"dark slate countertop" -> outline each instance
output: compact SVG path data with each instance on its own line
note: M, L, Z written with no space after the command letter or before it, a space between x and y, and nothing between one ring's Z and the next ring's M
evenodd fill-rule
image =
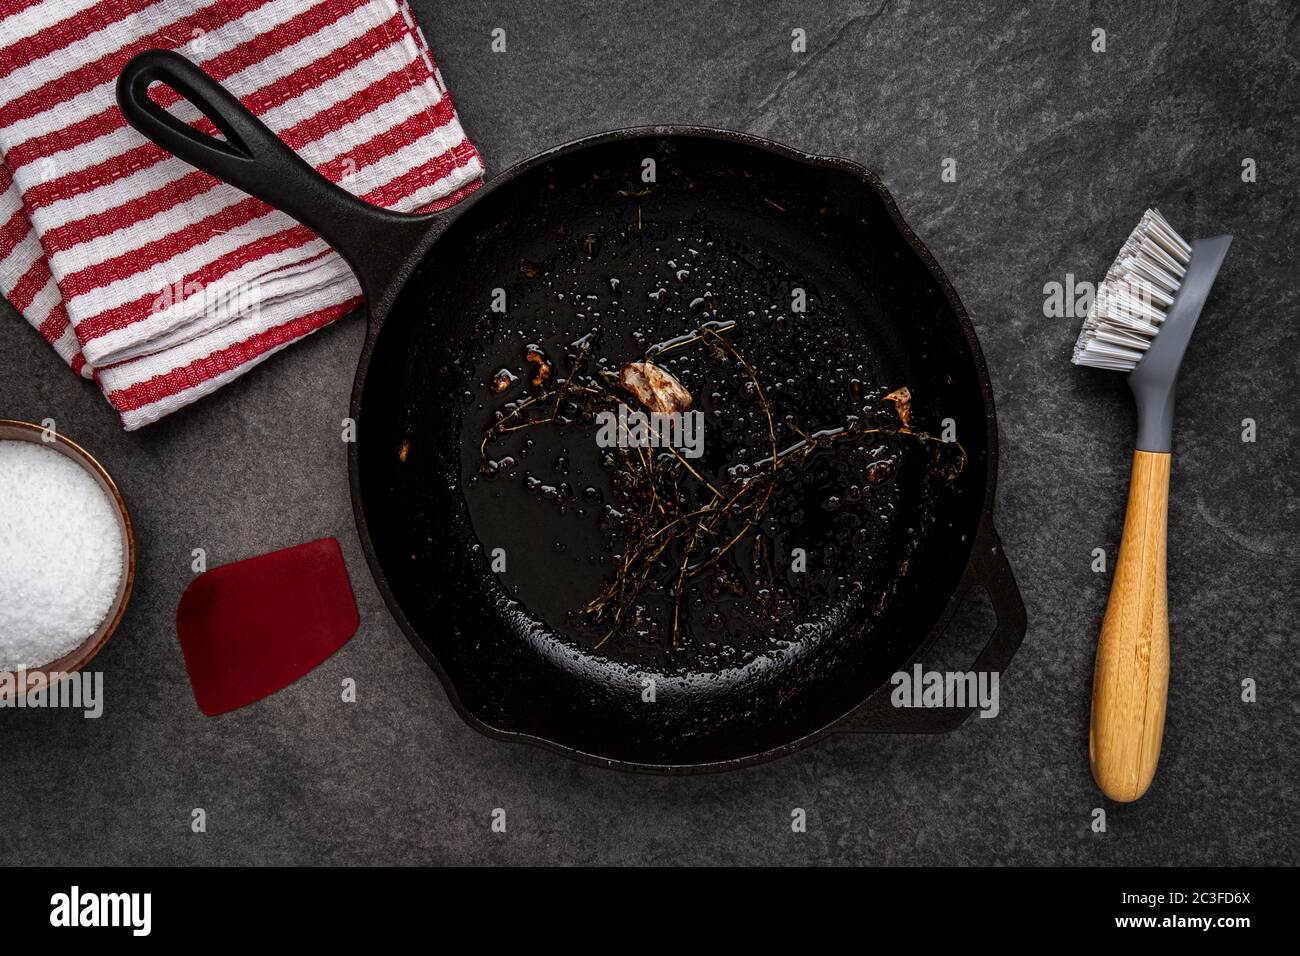
M835 737L789 758L725 775L661 779L603 771L533 748L491 742L466 726L390 617L368 574L353 525L340 432L363 328L352 316L298 344L201 403L137 433L124 434L94 387L74 379L8 306L0 322L0 417L56 421L111 469L132 505L141 546L136 592L122 628L100 657L108 697L105 717L0 709L0 863L719 862L1157 864L1294 862L1300 850L1297 634L1300 562L1297 216L1300 12L1287 3L1104 4L1087 13L1077 4L782 3L736 17L729 3L450 4L413 3L490 175L546 147L601 129L669 121L737 128L874 167L957 287L977 326L997 395L1002 445L996 520L1028 606L1029 636L1002 682L1001 714L938 738ZM1110 577L1090 570L1093 548L1118 546L1133 431L1131 402L1121 377L1068 365L1079 319L1044 315L1045 284L1098 278L1146 206L1158 206L1188 238L1229 231L1237 238L1182 371L1169 521L1172 672L1166 739L1157 784L1138 805L1107 805L1090 780L1085 742L1093 649ZM361 609L362 629L343 650L286 692L215 720L197 712L174 634L174 613L197 546L214 565L326 535L341 540ZM356 678L359 702L340 703L340 681ZM506 29L507 53L489 52L492 28ZM790 52L791 29L807 30L808 52ZM191 809L207 811L207 833L190 832ZM506 808L508 832L491 833L491 811ZM794 807L807 810L807 833L790 832ZM1095 807L1108 808L1106 833L1091 830ZM957 182L941 181L943 159L956 159ZM1258 441L1241 441L1244 418L1257 422ZM1244 679L1257 682L1258 702L1241 701ZM1242 182L1244 159L1254 159L1258 181ZM1106 30L1106 52L1091 51L1096 27Z

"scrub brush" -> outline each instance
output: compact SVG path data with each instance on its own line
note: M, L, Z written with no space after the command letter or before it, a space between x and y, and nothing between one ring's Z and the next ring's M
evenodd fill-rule
M1232 240L1227 235L1186 243L1157 210L1147 210L1097 289L1073 353L1073 363L1126 372L1137 406L1138 428L1124 528L1111 591L1098 642L1092 698L1089 757L1096 783L1109 798L1122 802L1134 801L1146 792L1155 774L1163 734L1169 669L1169 646L1166 579L1166 537L1174 390L1179 366L1208 294Z

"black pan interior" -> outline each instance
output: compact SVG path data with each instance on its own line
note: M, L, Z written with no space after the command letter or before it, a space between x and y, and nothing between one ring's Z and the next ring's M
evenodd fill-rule
M880 193L850 170L816 165L745 142L694 135L642 135L563 152L495 187L451 224L405 287L377 335L360 407L359 477L362 505L381 569L409 624L450 682L463 710L492 729L535 736L587 755L646 766L719 763L778 748L818 730L859 703L923 644L947 603L965 565L984 501L988 420L969 340L933 273L891 221ZM886 391L909 388L913 428L937 435L952 418L967 461L954 479L955 449L883 432L847 440L783 477L759 525L687 593L675 642L665 592L647 596L634 626L592 623L576 612L612 575L620 541L618 475L587 417L494 437L483 456L481 440L503 409L554 386L580 360L612 369L709 322L731 322L732 353L702 345L675 350L661 361L690 390L706 420L701 476L718 484L767 455L766 406L784 449L816 429L898 424ZM555 378L533 385L529 351L539 352ZM761 403L734 355L743 355L765 392ZM808 571L791 571L793 548L805 548ZM491 570L496 548L505 552L505 572ZM791 308L796 288L804 291L806 311Z

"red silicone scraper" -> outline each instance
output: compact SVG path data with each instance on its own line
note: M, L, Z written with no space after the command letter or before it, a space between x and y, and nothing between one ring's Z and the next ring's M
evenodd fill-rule
M184 591L177 610L177 629L197 704L202 712L211 716L242 707L286 687L330 657L353 636L359 625L359 615L339 544L334 538L325 538L211 569L199 575Z

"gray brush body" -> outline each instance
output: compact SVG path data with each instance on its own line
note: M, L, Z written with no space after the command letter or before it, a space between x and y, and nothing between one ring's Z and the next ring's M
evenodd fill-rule
M1191 245L1192 255L1166 318L1148 350L1127 378L1136 401L1138 420L1136 448L1145 452L1170 453L1174 407L1174 393L1179 367L1210 290L1220 269L1232 240L1229 234L1194 241Z

